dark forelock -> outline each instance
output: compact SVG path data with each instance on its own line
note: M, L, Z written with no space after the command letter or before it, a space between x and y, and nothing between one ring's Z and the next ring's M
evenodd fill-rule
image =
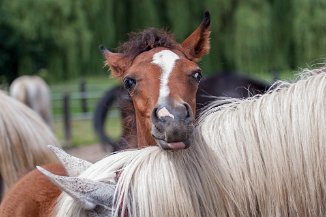
M148 51L154 48L159 47L164 47L170 49L176 49L178 46L178 44L170 33L166 31L154 28L150 28L141 32L131 33L129 35L129 40L118 47L118 52L122 53L126 56L131 59L133 59L138 55L143 52Z

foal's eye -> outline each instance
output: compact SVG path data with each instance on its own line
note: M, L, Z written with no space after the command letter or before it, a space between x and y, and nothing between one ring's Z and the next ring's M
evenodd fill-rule
M202 77L201 71L197 71L195 72L191 75L197 82L201 82L200 81Z
M128 91L132 90L135 86L136 84L136 80L132 78L127 78L129 77L125 78L123 82L124 82L124 86Z

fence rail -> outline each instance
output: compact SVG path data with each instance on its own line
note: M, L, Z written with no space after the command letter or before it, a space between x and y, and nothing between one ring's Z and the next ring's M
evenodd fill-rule
M104 92L99 90L93 91L88 91L86 87L86 82L80 82L80 88L73 91L65 91L61 93L52 93L52 104L54 116L55 120L62 120L62 125L63 132L64 142L67 146L71 143L72 135L72 120L91 120L93 115L94 110L98 100L101 98ZM115 105L110 113L110 117L119 117L119 111Z

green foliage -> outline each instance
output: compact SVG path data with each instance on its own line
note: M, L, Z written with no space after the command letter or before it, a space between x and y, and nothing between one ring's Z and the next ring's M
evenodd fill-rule
M233 43L234 52L230 58L234 59L234 64L236 68L248 72L257 71L264 71L270 67L274 67L270 62L270 39L271 34L269 30L270 22L269 18L270 9L269 5L265 1L265 4L261 4L255 5L255 3L243 2L236 11L235 16L235 20L234 39Z
M104 44L108 46L112 46L115 43L117 34L114 30L116 28L116 24L112 18L114 12L114 8L111 1L102 0L100 1L89 1L84 1L83 8L85 15L86 20L85 21L90 31L90 40L89 44L84 44L86 50L87 48L88 50L87 56L79 73L79 76L82 76L107 73L103 66L103 58L98 48L100 44Z
M298 0L294 6L294 19L293 31L294 41L296 49L295 62L306 62L310 63L314 61L318 58L325 58L326 52L326 13L326 1L322 0L314 0L310 1L302 0Z
M97 47L102 43L112 50L122 42L126 40L128 32L138 31L148 27L166 28L175 34L177 41L182 42L199 24L204 10L208 9L211 13L212 21L211 54L203 59L201 65L205 72L212 72L218 70L232 70L250 72L269 72L274 69L281 70L287 70L313 63L325 57L326 51L326 0L249 0L245 1L235 0L200 0L137 0L71 0L67 1L61 0L0 0L0 82L10 82L20 74L39 74L49 81L62 80L84 76L105 73L103 66L103 59Z
M49 79L66 79L70 77L76 77L82 69L83 65L86 65L88 57L91 34L87 24L87 18L83 8L83 1L76 0L70 1L38 0L27 0L25 1L14 0L10 1L1 1L2 12L6 11L5 16L4 23L12 27L15 31L19 51L18 60L19 64L17 69L19 74L32 74L43 68L48 68L49 72Z
M270 30L269 32L270 36L270 40L269 45L270 43L271 54L270 58L273 65L269 66L278 69L286 69L291 67L294 62L293 49L293 38L292 34L293 18L293 1L274 0L270 6L271 13L270 14Z
M59 120L55 120L54 125L54 131L57 138L59 139L60 143L66 145L66 147L78 147L86 145L94 144L98 144L98 139L94 132L91 120L72 120L72 132L70 144L65 144L63 128L63 121ZM105 129L108 134L112 138L118 141L121 135L121 124L119 115L114 115L107 118L107 124L105 125ZM118 111L115 112L118 113Z

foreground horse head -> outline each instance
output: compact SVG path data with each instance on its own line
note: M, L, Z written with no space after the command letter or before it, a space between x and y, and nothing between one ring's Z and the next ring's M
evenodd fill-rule
M106 63L110 68L113 76L122 80L131 97L135 108L138 144L140 146L148 146L157 143L164 149L180 149L187 148L190 144L189 139L192 134L196 103L196 93L201 76L201 71L197 63L209 51L210 19L209 13L207 11L203 20L198 28L180 45L166 32L154 29L149 29L132 36L129 41L122 45L120 49L122 53L114 53L101 46L101 49L106 59Z

